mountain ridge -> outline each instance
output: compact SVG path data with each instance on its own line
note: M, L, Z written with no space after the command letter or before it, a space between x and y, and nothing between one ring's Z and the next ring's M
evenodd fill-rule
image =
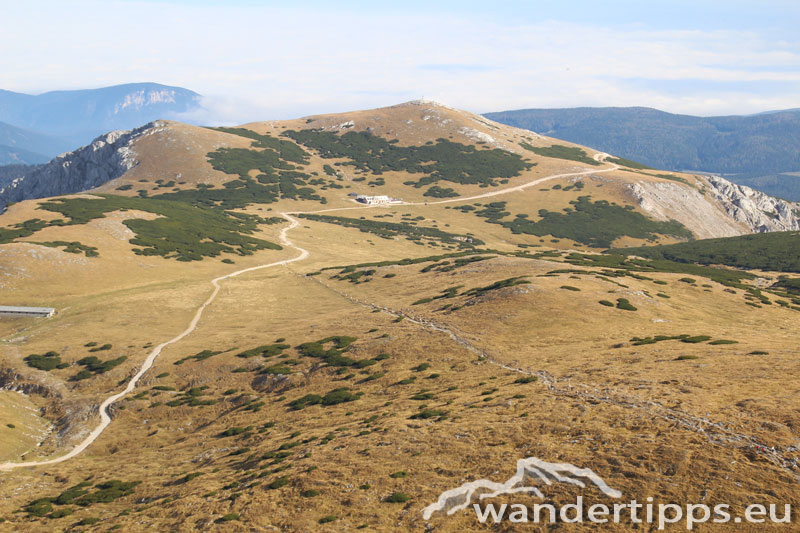
M0 121L24 131L30 136L41 136L54 138L59 141L57 147L37 146L20 139L19 148L51 157L87 144L99 136L110 131L132 129L161 118L170 118L199 106L200 95L188 89L149 82L118 85L93 89L51 91L35 95L0 90Z
M556 109L526 109L489 113L484 115L500 122L586 145L655 167L676 171L697 171L721 174L741 184L760 188L756 178L800 170L800 111L794 110L777 111L755 115L706 117L674 114L647 107L580 107ZM792 199L799 199L797 188L792 186L784 188L774 185L767 192Z

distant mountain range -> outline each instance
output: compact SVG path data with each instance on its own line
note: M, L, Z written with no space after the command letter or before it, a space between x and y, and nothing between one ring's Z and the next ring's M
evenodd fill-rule
M47 92L39 95L32 95L0 90L0 165L42 163L61 153L87 144L100 135L110 131L131 129L160 118L169 118L197 107L200 95L190 90L153 83L134 83L97 89Z
M529 109L489 113L484 116L496 121L587 146L662 169L718 173L737 183L750 186L776 196L800 201L800 175L792 175L800 170L800 109L777 111L746 116L702 117L672 114L645 107L616 108Z

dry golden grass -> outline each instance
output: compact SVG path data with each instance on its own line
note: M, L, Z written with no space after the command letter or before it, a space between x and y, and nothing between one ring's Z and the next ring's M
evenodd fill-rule
M101 519L95 530L170 531L283 529L289 531L418 531L427 527L420 512L443 491L480 477L502 482L512 476L518 459L532 456L591 468L629 501L654 496L661 502L799 503L793 470L778 461L796 459L798 412L795 312L773 305L758 309L745 305L743 295L702 279L690 286L676 274L649 274L653 281L622 277L607 281L587 272L545 276L552 270L571 266L552 261L498 257L445 272L419 272L426 264L380 267L367 284L336 280L326 267L440 254L453 250L302 219L288 237L312 255L302 262L251 272L221 282L220 292L189 337L166 348L132 394L114 406L112 424L85 452L62 464L5 471L0 478L0 517L11 531L60 531L89 516ZM53 422L58 430L26 459L62 454L98 422L97 403L122 388L152 347L181 333L212 289L209 280L232 271L297 256L298 250L264 251L224 264L219 257L189 264L132 254L123 218L143 213L115 213L86 225L49 228L26 240L76 240L99 249L100 258L87 258L28 243L0 245L4 303L55 306L59 314L48 320L0 318L0 366L19 373L17 380L45 393L27 398L0 392L0 406L31 428ZM345 196L364 187L343 168L347 189L326 191L328 205L288 200L245 209L269 217L281 212L347 208L330 214L395 222L421 216L418 224L460 234L473 233L491 248L513 252L521 244L582 250L578 243L518 234L422 197L423 190L400 185L409 176L386 173L387 186L372 190L430 204L364 209ZM256 131L278 133L287 128L334 127L348 120L407 145L442 137L473 143L460 127L489 133L499 146L519 151L520 140L543 146L556 142L446 108L410 105L367 112L247 125ZM155 179L217 184L232 178L209 168L204 153L221 146L249 146L247 138L170 122L165 130L139 140L136 151L147 156L133 171L100 189L106 193L127 182L150 190ZM565 177L505 195L470 202L506 201L511 213L562 209L580 195L630 204L626 185L639 176L622 171L584 176L585 190L553 190L573 182ZM89 507L64 518L37 518L14 512L36 498L55 495L85 479L95 483L113 479L142 482L131 496ZM113 370L76 383L69 380L81 366L43 372L25 366L24 355L55 350L70 364L90 354L87 342L111 343L112 349L94 354L104 360L123 355L129 359ZM334 335L358 337L347 356L362 360L388 354L365 368L338 369L299 354L294 346ZM469 289L524 275L531 283L467 297L411 305L455 285ZM309 394L322 395L341 386L363 394L354 402L292 410L287 403ZM586 165L523 154L539 164L507 186L556 173L585 170ZM634 347L633 336L698 334L739 341L729 345L689 344L674 340ZM436 531L495 530L478 525L472 510L430 519ZM580 491L562 484L545 488L547 499L565 504L581 493L587 502L608 501L595 489ZM36 202L21 202L2 216L3 225L52 215L36 209ZM2 456L16 457L36 444L0 430ZM237 353L282 339L288 356L240 358ZM196 387L212 405L166 405ZM258 373L259 368L283 363L293 371L285 379ZM639 309L634 312L601 306L598 301L626 298ZM423 406L447 413L442 419L411 419ZM282 225L265 226L261 237L276 242ZM396 490L411 496L405 505L383 501ZM481 194L494 188L457 187L463 195ZM221 352L202 360L184 359L206 350ZM321 173L326 161L314 156L310 169ZM253 428L235 436L220 436L227 428ZM20 402L43 408L40 414L19 408ZM561 525L560 531L589 531L589 527ZM281 475L289 482L281 488L268 488ZM239 513L239 520L218 522L227 513ZM531 374L539 381L523 384L514 381ZM535 503L521 495L506 502ZM300 495L311 488L320 494L310 498ZM282 461L271 453L290 452Z

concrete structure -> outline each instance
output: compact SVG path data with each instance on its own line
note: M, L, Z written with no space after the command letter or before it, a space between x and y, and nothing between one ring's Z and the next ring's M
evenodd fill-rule
M369 205L396 204L402 203L401 200L384 195L371 196L367 195L357 195L356 200L361 203Z
M45 318L51 317L55 312L55 308L31 307L9 306L0 306L0 316L34 317Z

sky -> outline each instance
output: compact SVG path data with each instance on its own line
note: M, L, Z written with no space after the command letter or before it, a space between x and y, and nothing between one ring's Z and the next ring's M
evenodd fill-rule
M513 109L594 106L648 106L676 113L703 115L746 114L800 106L800 4L797 0L589 1L459 1L441 0L391 2L350 0L285 2L249 0L0 0L0 85L2 89L34 94L51 90L91 88L146 81L185 87L203 94L203 108L194 119L206 123L237 123L379 107L424 97L478 113Z

